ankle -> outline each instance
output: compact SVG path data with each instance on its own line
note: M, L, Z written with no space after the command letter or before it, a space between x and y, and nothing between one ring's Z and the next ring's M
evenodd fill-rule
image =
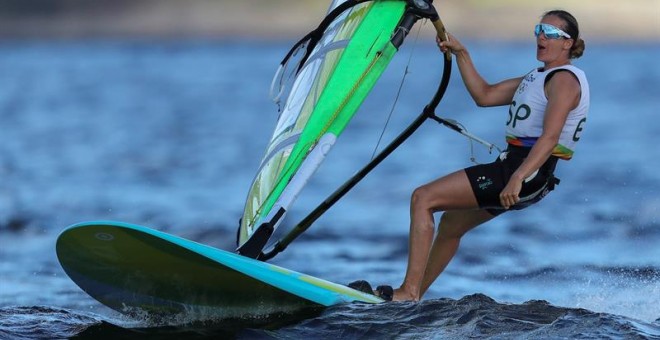
M412 295L419 295L420 288L419 285L410 283L410 282L404 280L404 281L399 288L399 290L404 291L411 294Z
M399 288L395 290L395 295L396 297L398 291L398 295L406 300L410 300L419 301L421 297L420 291L418 287L414 285L410 285L409 283L404 282Z
M402 288L395 289L394 292L393 297L393 301L419 301L421 297L417 294L412 293L406 290L404 289L406 288L400 287Z

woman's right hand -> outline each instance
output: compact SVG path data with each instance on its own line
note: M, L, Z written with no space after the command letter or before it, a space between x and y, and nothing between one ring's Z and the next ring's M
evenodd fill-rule
M455 55L465 50L465 48L459 40L451 34L447 32L447 41L441 41L440 37L436 36L436 42L442 53L446 53L448 51Z

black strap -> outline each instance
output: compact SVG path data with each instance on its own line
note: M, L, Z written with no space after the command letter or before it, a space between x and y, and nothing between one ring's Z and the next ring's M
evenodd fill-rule
M556 185L559 185L560 181L560 179L554 176L555 175L551 173L548 177L547 181L548 185L547 187L549 191L555 190L554 189Z
M328 26L342 13L348 9L353 7L361 3L374 0L348 0L337 7L327 14L326 16L317 27L302 38L293 46L283 59L280 64L284 65L297 49L306 42L309 42L306 48L305 54L301 59L299 63L297 73L301 70L303 66L320 40Z

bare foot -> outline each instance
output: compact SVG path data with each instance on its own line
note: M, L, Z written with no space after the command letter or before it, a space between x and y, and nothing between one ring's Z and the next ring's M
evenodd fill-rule
M415 296L414 295L403 288L396 288L398 289L394 289L394 292L392 301L419 301L419 298Z

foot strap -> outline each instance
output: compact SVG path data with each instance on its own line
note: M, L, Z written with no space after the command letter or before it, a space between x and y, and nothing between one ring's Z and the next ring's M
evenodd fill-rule
M377 296L382 299L386 301L392 301L393 297L393 289L391 286L383 285L379 286L374 290L369 282L365 280L359 280L349 283L348 287L359 291Z

